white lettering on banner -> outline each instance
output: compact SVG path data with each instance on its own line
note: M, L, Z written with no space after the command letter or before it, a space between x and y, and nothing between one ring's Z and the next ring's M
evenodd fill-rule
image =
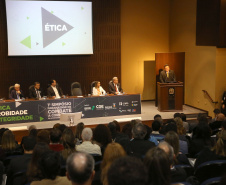
M0 116L4 116L17 115L24 115L28 114L28 111L26 110L20 110L16 111L4 111L0 112Z
M61 26L63 25L49 25L48 22L45 26L45 31L67 31L67 29L66 25Z
M48 103L48 108L47 106L48 114L48 119L58 119L60 118L60 114L63 113L72 113L72 108L71 104L73 103L69 102L59 102L57 103Z

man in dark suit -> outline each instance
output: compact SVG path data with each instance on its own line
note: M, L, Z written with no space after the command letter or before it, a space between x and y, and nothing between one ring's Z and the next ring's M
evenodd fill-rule
M61 88L57 85L56 80L51 80L50 83L51 84L47 89L47 95L48 97L57 98L61 98L63 96L63 92Z
M176 81L176 77L174 72L172 69L171 71L168 64L167 63L164 67L164 69L165 70L161 71L160 76L160 81L161 83L174 82Z
M29 90L29 98L39 99L39 98L43 97L43 92L40 88L40 83L39 82L35 82L33 88L32 86Z
M30 161L31 160L34 147L35 147L36 141L35 137L29 136L25 136L23 140L23 144L22 145L24 150L24 154L14 158L11 160L7 170L7 181L9 180L11 183L8 184L20 184L21 180L24 180L23 177L18 177L13 179L14 182L12 182L12 178L15 173L20 172L24 172L26 173L27 168Z
M156 146L155 145L153 142L144 139L147 133L147 130L145 126L141 123L136 123L132 130L132 134L134 139L131 141L130 142L130 155L133 156L140 158L141 158L146 154L148 150Z
M9 98L12 99L20 99L24 98L24 96L22 90L20 88L20 84L16 84L15 83L14 88L10 93Z
M112 94L116 94L116 95L123 92L122 88L121 87L120 83L118 83L118 79L119 78L115 77L112 79L113 80L109 82L109 93Z

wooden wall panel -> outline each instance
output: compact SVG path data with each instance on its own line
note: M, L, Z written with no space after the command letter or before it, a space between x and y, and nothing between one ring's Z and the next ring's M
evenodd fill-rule
M118 76L121 80L121 42L120 9L120 0L93 0L93 39L94 55L88 55L54 56L36 56L8 57L6 14L5 7L5 0L0 1L0 97L8 98L8 87L16 83L20 83L25 95L28 96L28 87L36 81L39 81L44 90L45 90L50 79L55 78L63 89L64 93L70 95L70 84L75 81L81 82L83 93L84 94L86 90L87 95L90 91L90 83L95 80L100 80L104 89L108 91L108 83L113 76Z

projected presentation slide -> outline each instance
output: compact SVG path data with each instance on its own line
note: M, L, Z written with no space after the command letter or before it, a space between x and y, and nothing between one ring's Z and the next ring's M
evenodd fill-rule
M7 23L8 37L8 56L35 55L64 55L93 54L92 22L92 6L91 2L65 1L28 1L10 0L6 0Z

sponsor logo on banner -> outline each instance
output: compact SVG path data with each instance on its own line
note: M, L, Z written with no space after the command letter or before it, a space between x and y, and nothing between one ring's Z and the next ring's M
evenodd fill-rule
M128 111L126 110L121 110L120 108L119 112L122 113Z
M136 112L136 109L132 109L132 112Z
M96 110L104 110L104 105L96 105Z
M132 106L138 106L138 104L132 104Z
M123 106L129 106L129 102L123 102Z
M127 109L127 112L131 112L131 109Z
M105 110L112 110L113 108L113 106L105 106Z
M113 109L118 109L116 107L116 103L113 103Z
M119 102L119 106L122 106L122 102Z
M93 109L90 107L84 107L84 111L88 111Z

